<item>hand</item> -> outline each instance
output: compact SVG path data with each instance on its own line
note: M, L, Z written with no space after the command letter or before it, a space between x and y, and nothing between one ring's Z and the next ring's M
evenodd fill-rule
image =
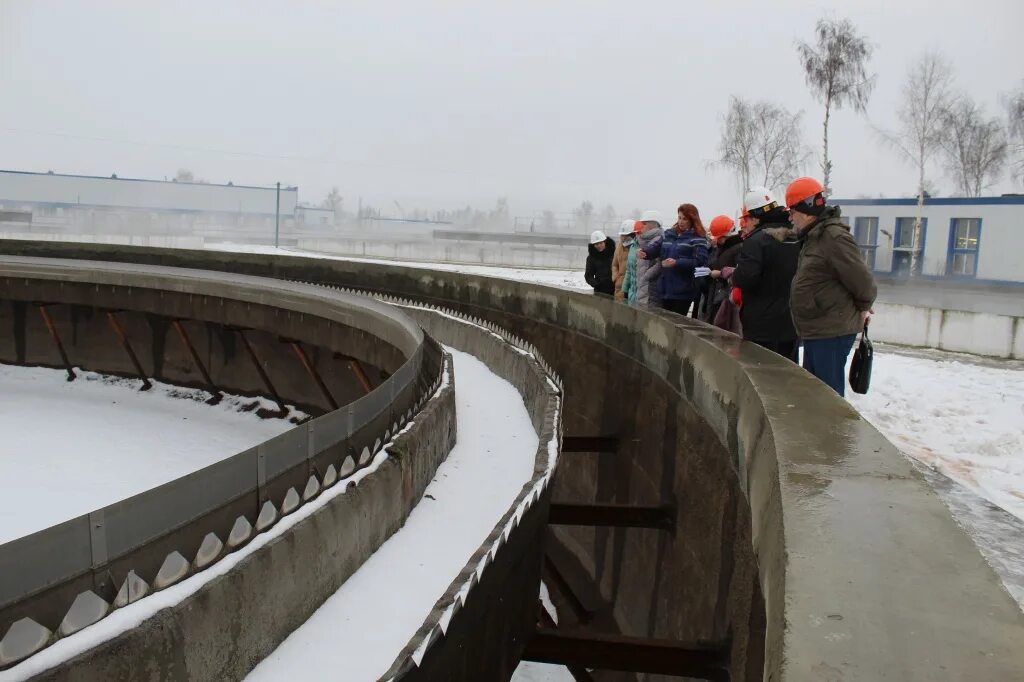
M642 260L647 260L647 255L642 249L638 251L637 256L638 258Z
M671 258L668 258L662 261L663 267L667 267L671 268L676 266L676 260Z
M709 274L710 278L717 279L721 277L721 270L711 270Z
M874 313L873 308L865 311L861 311L861 315L862 325L866 326Z

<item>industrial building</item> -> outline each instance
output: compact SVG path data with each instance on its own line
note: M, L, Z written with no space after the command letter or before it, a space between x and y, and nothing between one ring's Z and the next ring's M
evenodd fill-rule
M28 223L33 231L47 231L110 234L124 233L185 234L222 230L248 231L273 229L279 218L281 228L309 225L325 226L334 223L333 211L298 206L298 187L254 186L120 178L115 175L106 177L0 170L0 210L8 221Z
M843 216L861 247L865 260L874 271L898 276L909 274L914 252L918 254L915 265L915 274L924 278L947 278L985 282L995 284L1024 283L1024 265L1019 254L1020 237L1024 228L1024 195L1004 195L993 197L965 198L928 198L923 208L921 238L915 246L913 236L917 210L917 198L871 199L838 199L833 202L841 207Z

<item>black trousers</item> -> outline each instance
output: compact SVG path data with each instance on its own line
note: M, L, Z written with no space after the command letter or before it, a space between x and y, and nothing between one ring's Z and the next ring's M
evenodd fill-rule
M663 299L662 306L665 309L683 316L687 315L691 307L696 305L694 300L678 299Z
M798 340L776 341L763 341L751 340L751 342L763 347L791 360L794 362L798 362L798 349L800 344Z

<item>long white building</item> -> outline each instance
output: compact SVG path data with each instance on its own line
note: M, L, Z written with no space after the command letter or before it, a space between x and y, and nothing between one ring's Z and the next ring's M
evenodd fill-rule
M994 284L1024 284L1024 260L1021 256L1021 237L1024 232L1024 195L1005 195L994 197L966 198L928 198L924 206L920 244L914 245L913 240L917 198L881 199L837 199L832 202L841 207L843 216L859 244L866 261L877 273L897 276L909 273L914 251L918 252L917 273L922 279L937 278L984 282Z
M138 179L0 170L0 220L30 225L31 231L94 234L161 234L165 235L225 232L272 234L277 223L282 229L306 226L331 226L335 223L333 211L298 206L298 187L253 186Z

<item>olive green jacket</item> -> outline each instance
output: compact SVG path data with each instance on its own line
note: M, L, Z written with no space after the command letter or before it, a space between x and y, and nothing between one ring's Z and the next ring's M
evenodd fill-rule
M808 340L823 339L855 334L862 330L861 312L870 309L877 295L876 284L848 227L841 222L839 207L829 207L822 216L800 235L803 242L796 274L792 281L791 308L795 328L802 339Z

